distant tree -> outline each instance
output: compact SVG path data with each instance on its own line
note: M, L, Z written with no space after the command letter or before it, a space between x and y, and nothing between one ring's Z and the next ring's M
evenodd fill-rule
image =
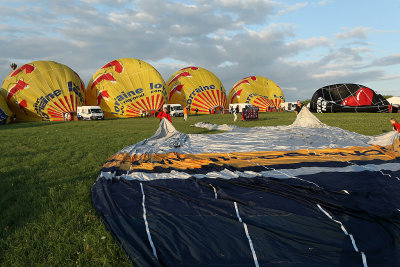
M311 99L308 99L301 101L303 103L303 105L307 106L307 104L311 102Z
M382 96L386 99L393 97L392 95L384 95Z

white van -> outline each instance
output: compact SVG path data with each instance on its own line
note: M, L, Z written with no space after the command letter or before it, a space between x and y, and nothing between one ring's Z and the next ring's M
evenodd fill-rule
M185 114L183 114L183 109L182 105L178 104L165 104L163 105L163 109L166 108L170 112L170 116L177 117L181 117Z
M81 106L77 108L77 115L78 119L83 120L103 120L104 118L104 114L102 110L99 106Z
M297 102L283 102L285 103L281 103L281 108L285 110L286 111L288 111L293 112L295 109L297 105Z
M237 106L238 108L239 106L239 113L241 113L243 108L248 107L252 107L252 105L248 103L237 103L233 104L229 104L229 111L230 113L234 113L234 112Z

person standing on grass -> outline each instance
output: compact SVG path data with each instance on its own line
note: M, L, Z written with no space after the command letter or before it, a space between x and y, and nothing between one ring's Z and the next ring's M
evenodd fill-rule
M237 115L239 112L239 106L237 105L235 109L233 109L234 118L234 122L238 121L237 120Z
M162 109L164 110L160 112L157 116L157 119L158 117L161 121L164 118L168 119L172 124L172 122L171 118L168 112L166 107Z
M400 125L395 118L391 118L390 121L393 127L394 132L395 131L398 131L400 134Z
M296 115L298 115L303 107L303 105L300 100L297 100L297 104L295 109Z
M186 106L185 106L183 110L184 116L184 121L187 121L188 110Z
M158 117L158 113L159 115L162 111L161 107L155 112L154 116L155 114L155 117Z

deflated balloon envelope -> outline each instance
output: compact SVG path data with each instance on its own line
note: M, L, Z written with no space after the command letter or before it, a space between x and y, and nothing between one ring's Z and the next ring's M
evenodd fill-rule
M260 108L260 111L266 111L270 107L279 108L283 102L285 102L284 94L278 85L274 82L264 77L258 76L251 76L242 79L237 82L233 87L229 93L228 100L230 104L237 103L247 103L251 104Z
M84 104L84 85L78 74L74 72L71 68L59 63L51 61L35 61L24 65L9 74L4 81L2 87L2 94L5 98L10 108L16 115L17 120L34 121L40 120L49 121L62 121L65 113L75 112L78 106Z
M86 92L86 105L97 105L101 107L106 117L111 118L121 118L136 117L146 112L153 112L161 108L166 102L166 97L165 84L163 78L155 68L149 64L141 60L130 58L122 58L110 62L105 65L94 74L87 87Z
M3 95L0 94L0 125L9 123L10 122L13 115L11 111L8 107L6 102L3 96Z
M197 67L188 67L180 70L173 74L168 80L167 84L168 104L180 104L184 107L186 106L191 113L194 113L197 109L199 114L209 114L211 110L217 110L221 111L227 107L226 93L223 85L219 79L211 72L203 68Z
M310 110L314 112L326 113L335 112L390 112L394 111L387 100L381 95L369 88L363 85L346 83L344 84L338 84L330 85L320 88L313 94L310 105Z
M372 138L323 124L306 109L302 110L291 126L246 128L232 127L226 132L212 135L186 134L177 131L168 120L163 118L157 131L152 137L134 145L126 147L113 155L105 162L92 189L93 205L107 228L135 265L140 266L389 266L400 266L399 250L400 242L399 214L400 190L400 154L396 154L399 148L396 132L385 134L384 143L381 136ZM207 123L201 123L203 128L218 127Z

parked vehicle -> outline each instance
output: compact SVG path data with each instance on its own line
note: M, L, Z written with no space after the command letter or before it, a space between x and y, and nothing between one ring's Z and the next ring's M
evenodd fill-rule
M229 104L229 111L231 114L235 110L238 105L239 109L239 113L242 113L242 110L246 107L250 107L254 106L248 103L235 103L233 104Z
M81 106L77 108L77 115L78 119L83 120L103 120L104 118L104 113L100 107L98 106Z
M183 117L183 109L182 105L178 104L165 104L164 103L163 108L167 108L170 114L170 116L177 117Z
M285 102L281 104L281 109L284 109L286 111L294 112L295 109L297 105L297 102Z

